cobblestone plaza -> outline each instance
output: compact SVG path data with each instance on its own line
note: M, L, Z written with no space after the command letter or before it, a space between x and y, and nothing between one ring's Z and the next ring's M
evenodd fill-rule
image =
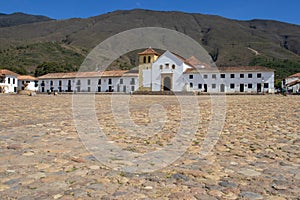
M0 95L1 107L0 130L0 199L156 199L278 199L298 199L300 195L300 135L299 131L300 117L299 96L263 95L256 95L226 96L226 115L225 122L219 138L211 152L205 157L200 157L199 152L211 119L211 96L195 96L199 104L200 111L198 128L185 153L173 163L152 173L131 173L114 170L98 161L92 153L87 150L81 141L75 127L72 106L72 95L38 95L33 97L17 95ZM181 113L180 106L176 96L150 96L134 95L129 98L129 110L132 121L139 125L146 125L151 122L151 105L160 105L159 109L164 109L166 121L157 134L147 133L141 135L123 131L117 124L111 111L111 95L95 95L95 112L101 127L108 139L125 151L143 153L165 147L177 133Z

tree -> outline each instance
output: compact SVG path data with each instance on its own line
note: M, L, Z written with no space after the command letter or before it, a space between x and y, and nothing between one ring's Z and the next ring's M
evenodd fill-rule
M28 73L28 72L25 68L24 66L18 66L20 67L16 67L12 68L12 71L16 72L18 74L23 75L27 75Z
M296 61L285 59L272 58L262 57L255 57L249 64L250 66L254 66L257 65L267 67L275 70L276 76L276 80L281 80L292 74L296 73L300 71L300 61Z
M44 75L50 73L54 73L67 72L76 71L77 69L78 68L74 67L70 64L69 63L65 64L61 64L54 62L45 62L35 68L35 75L36 77Z

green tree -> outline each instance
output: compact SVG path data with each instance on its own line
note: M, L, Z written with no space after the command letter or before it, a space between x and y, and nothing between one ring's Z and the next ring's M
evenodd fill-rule
M276 76L276 80L280 80L280 81L288 76L298 72L300 71L300 61L294 61L286 59L271 58L261 57L255 57L249 64L250 66L254 66L257 65L267 67L275 70Z
M77 67L74 67L70 64L69 63L65 64L61 64L54 62L45 62L40 65L36 67L34 75L37 77L40 76L50 73L54 73L67 72L76 71L77 69Z
M17 67L13 67L12 70L13 71L21 75L27 75L28 73L28 72L25 68L24 66L21 66Z

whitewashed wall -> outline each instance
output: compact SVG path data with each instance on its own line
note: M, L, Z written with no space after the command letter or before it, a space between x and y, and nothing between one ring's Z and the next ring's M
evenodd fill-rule
M153 85L152 87L152 91L159 91L161 90L162 80L162 74L172 74L172 91L183 91L184 89L185 83L183 75L182 77L184 70L189 67L185 64L174 55L168 51L166 51L163 55L158 58L153 64L152 69L152 81ZM173 65L175 65L175 69L172 68Z
M108 91L121 92L129 92L132 90L134 91L138 89L138 76L134 77L117 77L85 78L57 79L51 79L39 80L39 91L42 92L54 91L63 92L68 92L70 88L70 90L74 92L104 92ZM69 87L69 83L71 83L71 87ZM51 86L51 82L53 83ZM44 82L44 87L43 85Z
M35 81L31 80L18 80L18 88L19 90L23 90L24 88L24 84L27 83L28 83L27 87L25 89L33 91L39 91L38 83L36 87Z
M150 69L146 69L142 71L143 75L143 87L147 87L147 88L151 87L152 79L152 70Z
M294 94L295 93L299 92L300 88L300 84L298 84L288 87L290 91L290 88ZM296 81L300 79L297 77L289 77L287 78L286 79L286 84L288 84L294 81Z
M289 90L291 88L293 93L296 94L294 93L299 93L300 89L300 84L296 84L296 85L289 87Z
M274 72L228 72L224 73L208 72L200 72L198 73L190 73L184 74L185 80L187 80L187 84L188 84L191 91L203 91L205 83L207 86L207 91L212 93L217 92L221 92L221 85L224 84L224 92L231 93L237 92L256 93L258 88L257 89L258 84L262 84L261 92L274 93ZM221 78L221 74L225 74L225 78ZM240 78L240 74L244 74L244 78ZM252 74L252 78L248 78L248 74ZM262 88L267 83L269 87ZM234 78L231 78L231 74L234 74ZM261 74L261 77L257 77L257 74ZM231 88L231 84L234 84L234 88ZM243 86L245 89L241 90ZM252 85L252 88L249 86ZM204 77L207 76L207 78Z
M5 89L5 93L13 93L17 92L18 85L18 81L17 77L9 75L5 75L5 78L4 83L0 83L1 86L7 86L3 89Z

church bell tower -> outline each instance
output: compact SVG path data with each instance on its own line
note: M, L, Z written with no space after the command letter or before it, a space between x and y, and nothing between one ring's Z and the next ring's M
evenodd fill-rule
M153 62L155 62L160 55L159 53L158 53L150 47L144 51L140 53L138 53L139 59L139 67L138 65L139 73L139 91L151 91L152 89L152 82L151 84L146 86L143 84L144 80L143 81L144 77L143 72L145 70L152 70L152 66Z

